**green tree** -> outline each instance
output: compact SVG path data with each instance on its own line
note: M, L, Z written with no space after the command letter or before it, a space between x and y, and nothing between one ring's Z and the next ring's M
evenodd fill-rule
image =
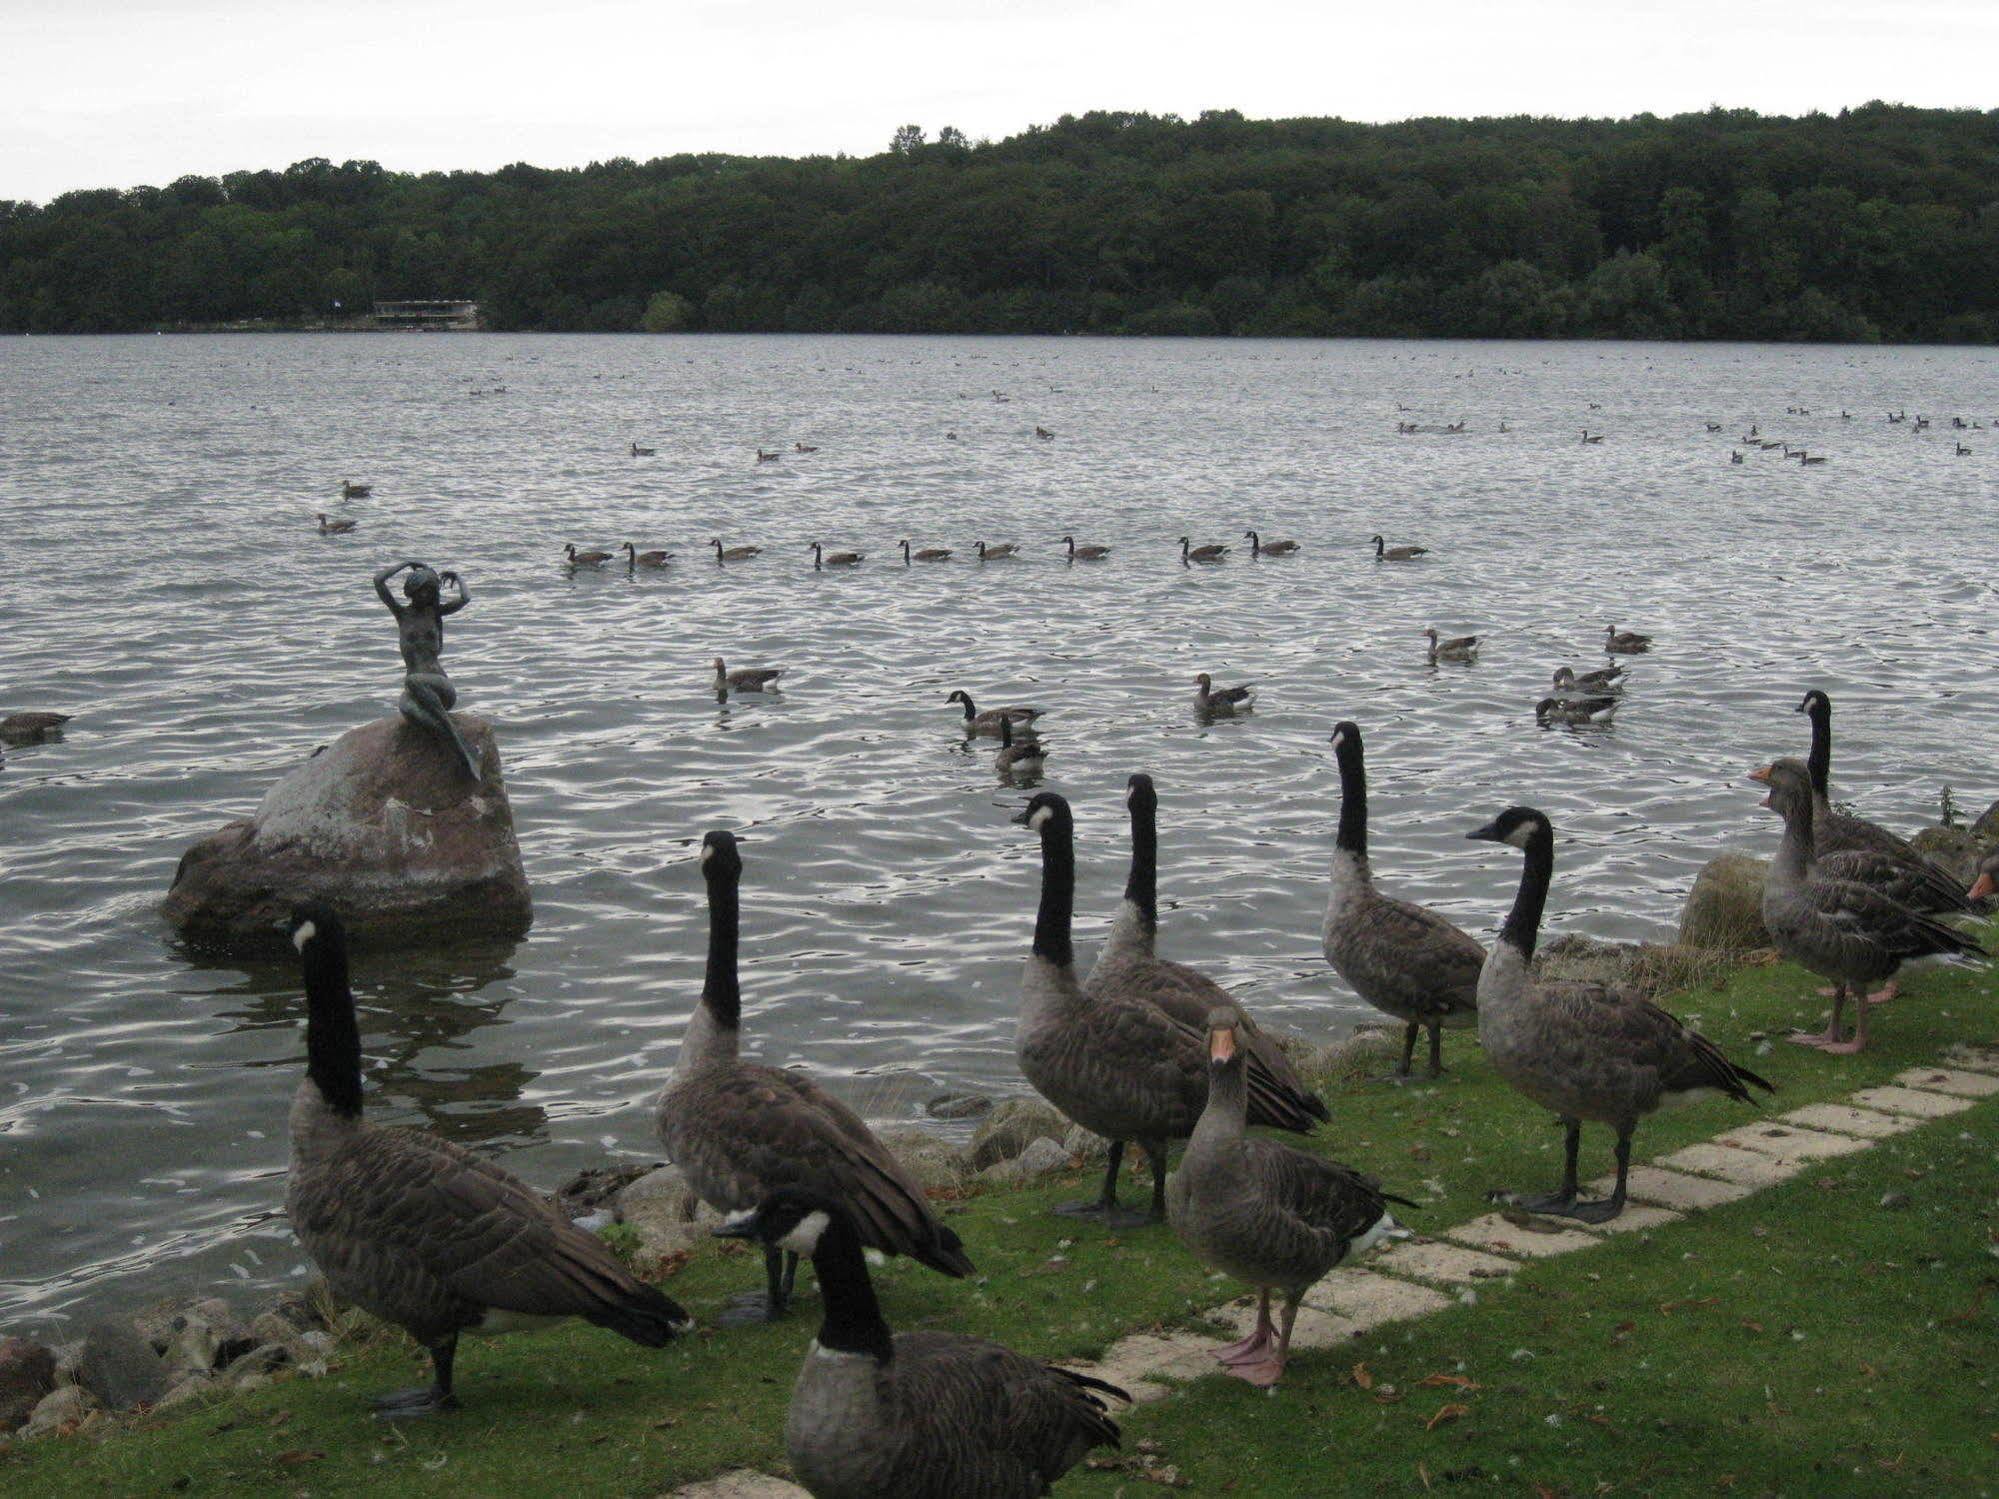
M670 290L663 289L653 293L646 303L639 325L641 331L649 333L673 333L685 330L692 320L693 308L686 298Z

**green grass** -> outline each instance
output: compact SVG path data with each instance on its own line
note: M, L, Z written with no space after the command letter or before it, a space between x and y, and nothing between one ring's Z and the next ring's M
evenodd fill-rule
M1973 1493L1999 1469L1999 1342L1990 1298L1999 1282L1999 1100L1687 1222L1531 1268L1444 1314L1379 1330L1347 1350L1301 1354L1274 1397L1217 1377L1128 1417L1126 1454L1173 1466L1200 1494L1451 1493L1472 1484L1518 1493ZM326 1379L292 1379L221 1405L144 1420L105 1441L85 1437L0 1448L0 1492L42 1495L284 1493L498 1494L559 1488L565 1497L652 1494L735 1465L783 1472L781 1425L790 1382L816 1320L810 1297L786 1326L701 1333L653 1353L586 1326L465 1346L458 1364L464 1411L443 1420L387 1428L366 1415L366 1394L421 1378L419 1357L398 1338L345 1349ZM1049 1203L1089 1191L1093 1172L1031 1191L982 1194L949 1206L983 1273L968 1285L899 1264L879 1274L892 1323L977 1331L1049 1357L1091 1357L1128 1331L1189 1325L1236 1288L1210 1279L1161 1227L1113 1237L1045 1216ZM1488 1187L1551 1187L1560 1171L1560 1131L1494 1078L1463 1038L1454 1037L1445 1081L1401 1090L1352 1079L1333 1084L1332 1119L1311 1142L1424 1202L1412 1225L1439 1229L1482 1212ZM1986 974L1922 973L1878 1016L1874 1050L1851 1059L1780 1046L1760 1057L1751 1033L1822 1023L1823 1004L1797 969L1742 969L1723 984L1668 1003L1782 1088L1774 1110L1840 1096L1999 1030ZM701 1318L761 1276L757 1259L720 1242L675 1275L669 1289ZM1719 1101L1653 1120L1640 1130L1637 1155L1650 1158L1754 1116ZM1064 1492L1141 1495L1158 1491L1134 1468L1077 1474ZM1585 1134L1585 1174L1609 1170L1608 1133ZM1903 1211L1876 1206L1891 1188L1912 1199ZM1474 1387L1421 1383L1435 1374L1470 1380Z

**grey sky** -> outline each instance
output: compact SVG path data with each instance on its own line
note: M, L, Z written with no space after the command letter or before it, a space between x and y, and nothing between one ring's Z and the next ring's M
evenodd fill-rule
M1431 0L1426 5L1351 4L1344 0L1007 0L1003 3L674 0L341 0L95 0L0 0L0 196L41 200L73 188L167 182L178 175L286 165L302 157L373 158L394 169L489 168L520 159L548 166L706 150L759 154L874 153L904 121L995 137L1091 107L1181 113L1232 107L1254 116L1326 115L1374 121L1432 114L1620 115L1743 106L1781 113L1836 109L1878 97L1912 104L1993 107L1999 7L1993 0L1635 0Z

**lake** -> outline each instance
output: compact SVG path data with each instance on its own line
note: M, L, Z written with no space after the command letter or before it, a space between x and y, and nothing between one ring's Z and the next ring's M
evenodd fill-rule
M658 1158L649 1112L699 988L706 920L693 848L714 825L743 836L746 1044L765 1060L805 1063L876 1119L915 1119L944 1090L1020 1091L1010 1040L1037 889L1038 855L984 741L965 749L946 693L1042 705L1048 781L1078 808L1080 939L1086 961L1123 885L1125 776L1149 770L1162 794L1162 949L1223 979L1265 1020L1328 1041L1370 1018L1317 951L1337 788L1326 737L1343 716L1368 732L1377 879L1491 936L1519 870L1462 835L1515 801L1549 811L1560 839L1550 927L1620 940L1667 936L1697 868L1722 846L1769 852L1777 832L1742 773L1807 741L1793 707L1807 684L1835 699L1835 793L1904 830L1934 818L1944 784L1974 816L1995 795L1991 540L1999 441L1949 426L1999 415L1999 360L1991 350L1592 344L500 336L13 338L0 343L0 706L76 713L64 742L8 750L0 797L0 1327L42 1335L173 1292L282 1284L304 1272L281 1215L288 1106L302 1062L297 970L184 955L156 914L181 852L342 731L393 710L401 666L369 573L410 556L461 570L473 591L445 656L466 708L495 719L538 917L528 940L357 963L372 1113L489 1146L545 1187L582 1165ZM1655 634L1612 730L1537 729L1531 711L1557 665L1596 666L1606 623ZM567 572L563 544L676 549L664 575ZM1252 716L1204 726L1190 710L1195 672L1261 687ZM715 700L708 662L786 667L782 697ZM1422 627L1488 636L1476 666L1426 667ZM1735 441L1750 424L1830 459L1810 468ZM1237 547L1219 567L1182 568L1180 535ZM1377 565L1372 533L1433 548L1419 564ZM1242 531L1302 540L1298 557L1252 562ZM859 569L813 573L811 541L868 553ZM900 538L958 549L951 564L903 569ZM1066 567L1059 537L1113 545L1105 564ZM719 569L705 542L764 544L755 562ZM971 563L976 540L1021 544L1017 563ZM359 522L347 537L317 535L317 511ZM374 484L372 498L341 503L342 477Z

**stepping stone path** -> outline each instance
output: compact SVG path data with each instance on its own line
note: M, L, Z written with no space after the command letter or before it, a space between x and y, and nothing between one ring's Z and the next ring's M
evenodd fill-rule
M1788 1180L1819 1161L1864 1151L1878 1141L1964 1111L1999 1092L1999 1048L1955 1046L1939 1066L1908 1069L1884 1086L1862 1089L1841 1102L1813 1104L1732 1130L1629 1171L1630 1206L1616 1221L1594 1226L1494 1212L1374 1255L1365 1267L1337 1268L1308 1293L1293 1336L1294 1349L1338 1347L1387 1323L1431 1315L1481 1283L1502 1280L1528 1263L1592 1247L1614 1233L1652 1230ZM1064 1364L1121 1385L1141 1404L1169 1397L1179 1385L1218 1372L1207 1351L1216 1341L1210 1334L1138 1333L1119 1340L1097 1364L1063 1359ZM673 1491L672 1499L808 1499L803 1489L770 1475L739 1470ZM1254 1307L1233 1301L1205 1313L1208 1319L1241 1332L1249 1328ZM1605 1177L1587 1190L1607 1195L1613 1182Z

